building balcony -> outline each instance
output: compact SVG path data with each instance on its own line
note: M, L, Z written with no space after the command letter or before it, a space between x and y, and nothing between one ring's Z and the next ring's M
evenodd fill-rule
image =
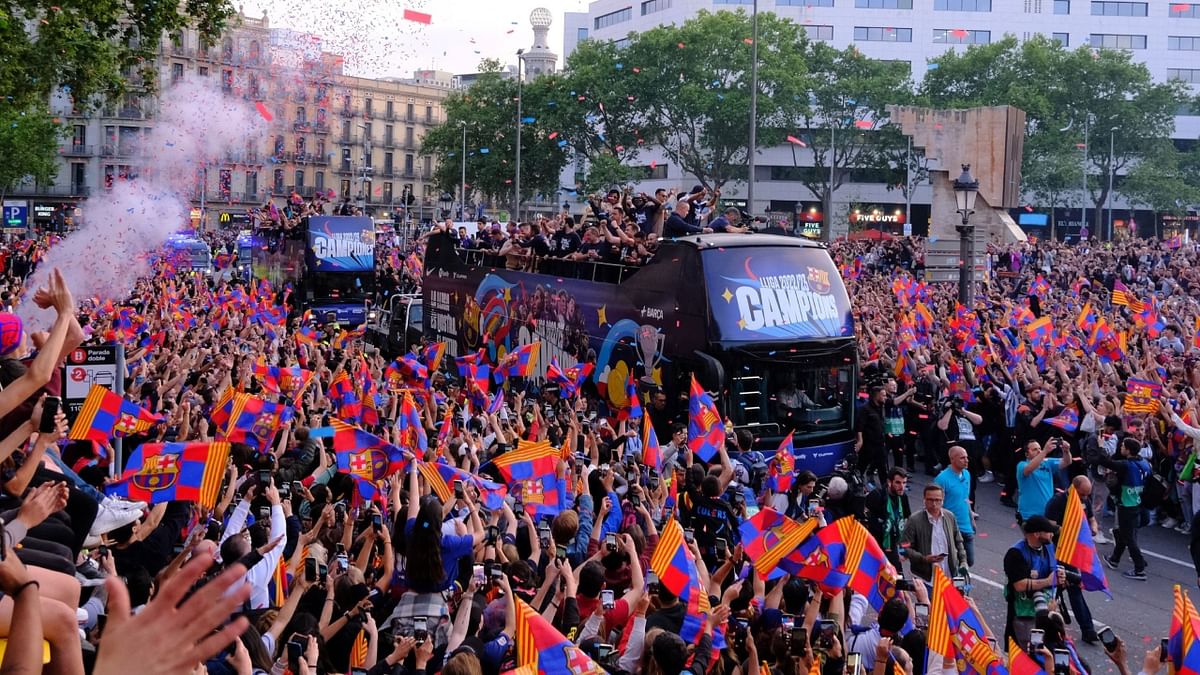
M130 158L140 156L144 154L135 147L131 145L118 145L106 144L101 147L100 155L106 157Z
M348 165L341 165L333 169L335 173L343 175L352 175L356 173L356 170L352 167Z
M275 185L271 187L271 196L285 196L291 193L288 191L284 185Z
M389 167L385 166L382 170L375 172L375 175L380 177L387 178L395 178L395 171L393 167Z
M416 174L415 169L407 168L399 175L403 178L408 179L412 179L416 178Z
M90 187L82 185L23 185L15 188L10 196L45 197L88 197L91 193Z
M306 133L312 131L312 123L305 121L298 121L294 123L293 128L295 132Z
M432 180L433 172L429 170L423 170L420 175L422 181L428 181Z
M66 147L63 154L69 156L81 157L82 156L89 156L94 154L94 146L82 144L73 144Z
M224 162L231 164L261 164L258 154L256 153L227 153L224 157Z
M368 109L363 111L363 119L377 119L379 115L372 110Z
M318 134L330 134L330 126L326 123L319 122L313 125L313 131Z
M338 113L343 117L352 118L357 115L357 110L351 107L343 107Z
M137 120L152 119L153 115L151 111L134 106L129 106L117 109L114 115L109 115L118 119Z

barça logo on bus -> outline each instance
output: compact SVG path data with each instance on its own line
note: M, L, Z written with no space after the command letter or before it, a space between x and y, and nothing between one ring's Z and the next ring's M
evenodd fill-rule
M179 473L179 456L170 454L149 457L145 460L140 471L131 478L131 482L138 487L145 490L153 491L169 489L176 483Z

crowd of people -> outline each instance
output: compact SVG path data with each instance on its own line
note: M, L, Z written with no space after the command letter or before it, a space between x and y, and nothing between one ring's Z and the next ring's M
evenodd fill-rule
M1196 326L1200 324L1200 280L1197 247L1153 241L995 246L974 307L956 307L954 289L920 282L921 240L836 243L830 248L850 287L862 354L862 397L852 466L830 478L762 456L748 431L728 429L726 444L705 462L689 443L687 411L668 406L661 391L645 391L646 423L605 405L594 388L512 378L489 393L431 345L387 357L357 335L291 307L284 289L176 270L164 259L123 303L81 302L56 272L46 288L24 289L20 272L9 269L9 288L57 317L50 332L27 334L16 315L0 312L1 499L0 636L8 639L0 672L105 673L381 673L473 675L525 672L758 675L765 672L884 675L958 670L952 653L927 657L939 578L967 580L976 560L977 517L977 484L997 481L1024 534L1003 559L1008 615L1004 627L982 626L992 657L1012 668L1008 639L1047 671L1091 673L1062 618L1069 604L1084 642L1100 641L1120 673L1130 673L1125 643L1092 627L1081 569L1055 563L1054 545L1078 498L1100 557L1132 580L1147 578L1137 530L1154 525L1200 535L1200 490L1192 443L1200 436ZM652 257L657 238L707 230L737 232L740 213L713 213L718 195L698 190L682 196L611 193L589 205L594 221L582 233L569 215L461 236L461 248L485 248L523 270L536 257L632 262ZM766 511L823 529L846 517L862 521L897 573L880 599L805 571L758 570L764 552L742 534ZM58 367L79 344L116 340L127 346L124 398L150 421L117 425L123 448L78 431L51 402L61 395ZM161 500L173 463L128 463L197 442L228 463L204 469L215 498ZM419 240L384 237L375 260L394 289L419 284ZM511 462L548 445L555 452L543 475L514 475ZM331 205L298 203L263 210L275 228ZM908 479L919 470L931 476L915 511L909 501ZM1140 665L1144 675L1157 674L1166 660L1155 644ZM650 461L645 426L658 432L660 460ZM691 574L681 594L675 573Z

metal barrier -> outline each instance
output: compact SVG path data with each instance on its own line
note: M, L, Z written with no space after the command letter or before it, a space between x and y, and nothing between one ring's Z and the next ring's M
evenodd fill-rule
M622 283L641 268L622 264L593 261L575 261L550 257L532 258L524 269L520 270L567 278L584 279L595 282L614 283ZM460 260L469 267L507 269L507 259L495 252L473 249L455 248Z

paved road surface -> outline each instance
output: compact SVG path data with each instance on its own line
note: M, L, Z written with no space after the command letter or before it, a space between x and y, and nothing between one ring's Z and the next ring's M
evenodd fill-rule
M1167 635L1171 620L1174 584L1179 584L1189 592L1194 602L1198 601L1197 580L1188 551L1188 536L1154 525L1139 531L1139 542L1148 562L1148 581L1135 581L1121 577L1120 572L1133 567L1126 552L1119 572L1104 568L1114 598L1110 601L1100 592L1085 593L1098 630L1107 624L1127 645L1131 672L1138 673L1145 651ZM1005 616L1003 557L1008 548L1022 537L1014 518L1014 510L999 504L999 488L994 484L979 484L977 491L978 534L976 540L976 563L972 573L974 585L972 594L992 629L1002 635ZM1082 642L1077 624L1072 624L1068 629L1096 674L1117 672L1115 667L1104 655L1099 645L1092 646ZM910 502L914 511L922 508L922 488L932 479L918 474L910 482ZM1112 543L1097 546L1102 555L1111 554L1113 547ZM1099 523L1106 533L1113 525L1113 518L1106 518Z

